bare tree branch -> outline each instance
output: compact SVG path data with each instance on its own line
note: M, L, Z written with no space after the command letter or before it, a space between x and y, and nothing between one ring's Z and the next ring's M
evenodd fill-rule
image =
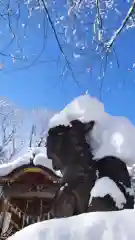
M44 0L41 0L42 3L45 11L48 17L49 22L52 28L55 38L61 53L62 53L62 55L64 58L68 68L71 73L72 78L74 79L78 86L79 88L80 86L80 85L78 81L75 76L75 75L71 66L71 64L68 59L64 52L64 51L60 43L55 27L52 20L49 12L45 2Z
M31 129L30 138L29 145L30 149L32 146L33 136L36 135L36 126L37 125L33 124Z
M102 23L102 19L100 9L100 0L96 0L96 4L97 14L98 24L100 32L102 29L103 24Z

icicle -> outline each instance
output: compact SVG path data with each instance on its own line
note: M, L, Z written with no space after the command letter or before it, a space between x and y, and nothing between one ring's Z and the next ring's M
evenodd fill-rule
M20 211L19 210L19 214L18 215L20 219L22 215Z
M17 214L18 210L16 206L14 209L16 214Z
M28 226L29 222L30 217L28 216L26 216L26 221L27 224Z

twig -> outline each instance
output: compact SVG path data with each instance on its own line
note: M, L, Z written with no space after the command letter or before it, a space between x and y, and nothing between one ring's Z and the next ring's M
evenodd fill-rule
M80 85L75 76L73 70L67 57L64 52L59 40L55 27L52 20L49 12L47 8L46 4L44 0L41 0L45 11L47 15L48 19L54 34L56 41L61 52L63 57L64 57L65 60L68 68L70 70L72 77L75 81L80 88Z
M102 30L102 19L100 11L100 0L96 0L97 16L98 20L99 29Z

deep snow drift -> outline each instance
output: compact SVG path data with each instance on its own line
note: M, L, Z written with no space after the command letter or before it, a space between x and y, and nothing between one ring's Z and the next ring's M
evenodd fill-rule
M8 239L9 240L25 240L29 239L36 240L135 240L135 210L124 210L124 211L114 212L103 212L91 213L83 214L78 216L62 219L57 219L37 223L25 228Z
M88 122L94 119L96 123L92 133L92 141L93 151L95 158L101 158L105 156L110 155L118 157L125 162L128 166L132 166L135 162L135 149L134 145L135 141L135 127L127 118L118 116L112 116L105 112L104 105L99 101L95 98L88 95L84 95L75 99L63 109L60 113L56 114L50 119L49 123L49 127L53 127L57 126L61 124L66 126L70 124L70 121L77 119L83 122Z

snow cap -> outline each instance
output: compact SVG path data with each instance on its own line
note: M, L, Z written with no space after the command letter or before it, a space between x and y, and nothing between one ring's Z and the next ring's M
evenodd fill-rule
M92 147L94 156L97 160L105 156L114 156L119 158L125 162L128 166L132 166L135 162L135 151L134 147L135 139L135 127L127 118L118 116L113 116L109 114L105 111L104 105L97 99L86 94L76 98L69 104L60 112L56 114L50 119L49 126L51 128L61 125L66 125L64 126L70 125L72 120L79 120L84 123L87 123L91 121L96 121L94 127L87 139Z

